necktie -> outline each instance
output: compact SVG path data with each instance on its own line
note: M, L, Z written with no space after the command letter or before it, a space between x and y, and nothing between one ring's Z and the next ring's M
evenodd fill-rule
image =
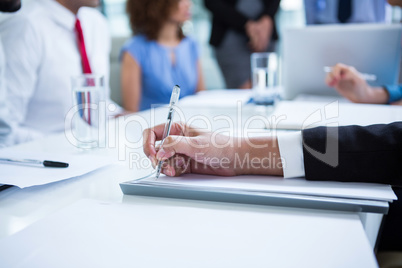
M78 47L81 57L82 69L84 74L91 74L92 72L86 51L84 37L80 21L77 17L75 27L77 37ZM78 94L78 100L80 105L82 106L80 110L80 115L86 123L87 122L90 126L91 124L91 119L90 102L91 104L90 91L85 94L86 93L82 92ZM92 79L87 80L88 85L92 85L95 83L93 83Z
M338 3L338 19L341 23L345 23L350 17L352 12L352 0L339 0Z
M86 51L84 38L82 29L81 24L79 19L78 18L76 19L75 28L77 36L78 46L81 57L83 73L87 74L91 74L92 72L89 61L87 55Z

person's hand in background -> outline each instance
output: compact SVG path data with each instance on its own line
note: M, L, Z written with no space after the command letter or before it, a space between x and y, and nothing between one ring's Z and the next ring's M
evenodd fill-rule
M380 87L374 88L367 84L367 82L362 78L360 73L353 67L338 63L333 67L331 72L327 74L325 81L327 85L334 88L344 97L355 103L364 103L383 104L387 103L389 96L385 89Z
M247 22L246 27L246 32L250 39L250 48L251 48L253 52L261 52L266 51L266 50L269 45L269 44L273 29L273 23L272 19L268 16L263 16L257 21L251 21Z

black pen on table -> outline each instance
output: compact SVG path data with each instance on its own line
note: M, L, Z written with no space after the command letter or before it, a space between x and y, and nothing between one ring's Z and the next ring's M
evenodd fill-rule
M68 163L52 161L48 160L42 160L44 161L39 160L27 159L18 159L4 158L0 158L0 162L14 164L36 165L42 165L45 167L63 168L67 168L69 165Z

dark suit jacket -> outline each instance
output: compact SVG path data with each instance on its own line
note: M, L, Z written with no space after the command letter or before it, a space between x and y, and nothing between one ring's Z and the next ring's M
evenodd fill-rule
M345 181L366 182L383 183L398 186L402 186L402 122L396 122L388 125L374 125L365 127L357 126L338 127L338 139L333 129L322 127L304 130L302 134L304 143L303 150L306 180L321 180L325 179L330 180ZM308 151L307 146L323 153L326 151L326 146L331 143L335 143L339 144L339 166L333 167L316 158ZM327 140L327 130L329 134Z
M374 125L365 127L357 126L338 127L338 139L336 136L336 129L322 127L305 130L302 133L304 145L303 148L305 175L307 180L329 180L349 182L364 182L383 183L392 185L397 196L398 200L390 204L389 212L383 223L383 231L379 241L378 250L402 250L402 187L402 144L402 122L397 122L387 125ZM326 151L327 145L332 142L339 144L339 163L335 168L314 157L308 147L323 153Z
M238 0L204 0L206 8L210 10L213 16L211 35L210 40L210 44L216 47L218 47L222 41L225 34L228 29L233 29L246 35L245 28L245 24L249 19L241 13L237 11L235 7ZM268 15L273 19L274 27L272 38L273 40L277 40L278 37L274 19L277 11L279 7L280 0L262 0L264 5L264 9L259 16Z

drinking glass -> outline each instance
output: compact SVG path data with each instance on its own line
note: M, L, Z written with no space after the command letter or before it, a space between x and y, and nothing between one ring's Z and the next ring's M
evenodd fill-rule
M72 77L72 91L74 114L72 118L72 122L73 126L72 131L76 147L84 149L90 149L104 146L106 138L106 126L105 81L104 76L89 74L83 74L83 75Z
M270 106L274 106L278 98L278 59L276 53L252 53L251 58L252 80L252 91L253 99L255 104L260 105Z

